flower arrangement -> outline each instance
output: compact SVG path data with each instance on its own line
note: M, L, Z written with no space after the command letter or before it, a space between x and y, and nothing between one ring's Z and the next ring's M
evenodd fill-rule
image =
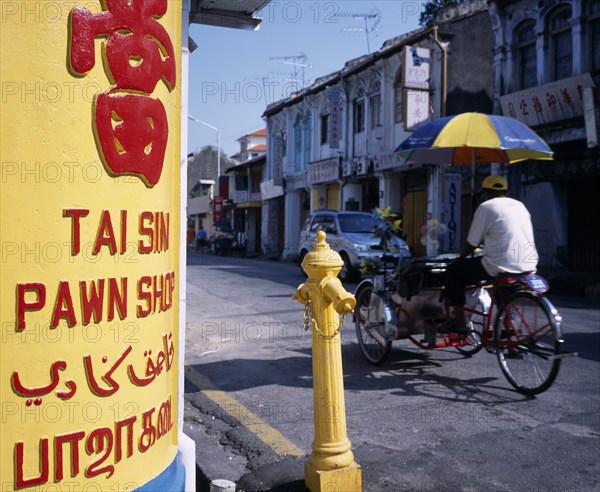
M379 237L381 242L380 243L384 252L389 252L393 253L396 251L395 247L390 244L393 236L402 234L401 221L398 217L398 215L391 212L391 207L388 207L383 210L379 208L376 209L375 216L377 224L373 233L374 237Z
M376 220L376 224L373 231L373 237L380 238L380 244L384 252L394 253L397 249L391 244L392 236L402 234L401 221L397 215L391 212L391 206L384 209L376 208L374 215ZM361 262L360 266L361 272L365 275L374 275L380 272L382 268L382 262L381 258L367 258Z
M379 258L368 258L364 260L360 263L360 269L362 274L372 276L379 272L381 267L381 262Z

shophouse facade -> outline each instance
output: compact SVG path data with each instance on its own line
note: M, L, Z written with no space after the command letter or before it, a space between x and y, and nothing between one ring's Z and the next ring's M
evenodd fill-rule
M262 253L262 238L261 234L262 226L262 206L261 183L264 178L264 170L266 157L263 153L231 168L227 172L230 176L231 190L232 226L236 233L246 233L246 253L250 255L257 255Z
M494 111L520 120L529 125L547 141L555 153L553 162L528 162L510 167L511 186L532 212L536 239L541 265L589 269L600 269L600 217L596 212L595 196L600 188L600 154L598 144L599 102L597 86L600 82L600 0L520 1L496 1L490 3L490 15L494 31Z
M379 51L347 62L342 70L317 79L313 85L269 106L264 114L267 124L267 151L266 177L275 185L280 185L283 193L284 241L282 258L295 258L300 228L311 210L326 209L371 211L376 207L390 207L402 216L408 242L418 254L430 253L421 243L421 227L431 218L444 220L444 191L446 170L437 166L407 166L395 152L396 147L421 123L441 115L469 111L492 112L492 32L486 1L475 1L456 10L454 16L436 27L420 29L385 42ZM451 174L464 180L459 170ZM452 247L456 251L461 245L457 242Z
M215 221L214 212L214 196L221 196L224 201L229 199L229 175L225 172L236 165L236 161L226 156L221 149L211 145L207 145L187 155L187 206L188 228L193 228L196 233L201 225L210 234L213 230L213 225ZM218 175L220 165L222 176Z

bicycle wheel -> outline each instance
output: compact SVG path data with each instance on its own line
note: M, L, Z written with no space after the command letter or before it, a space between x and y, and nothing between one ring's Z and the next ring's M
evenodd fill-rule
M382 364L388 356L391 350L391 341L386 340L377 329L384 323L383 302L373 291L373 286L367 285L359 292L355 309L355 324L357 336L362 353L369 362L376 365Z
M521 292L509 298L496 317L494 328L494 340L499 343L497 350L497 358L503 373L511 385L521 393L529 395L539 394L549 388L557 376L560 367L562 347L558 315L543 297L527 292Z
M481 340L481 332L476 329L471 329L468 334L466 338L466 345L457 345L456 348L461 354L465 355L470 356L474 355L480 351L483 346Z

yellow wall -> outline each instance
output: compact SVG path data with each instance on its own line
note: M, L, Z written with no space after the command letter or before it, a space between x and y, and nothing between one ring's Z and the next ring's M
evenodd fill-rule
M92 43L95 61L88 73L77 73L70 60L71 11L77 4L90 10L89 23L102 8L99 1L74 2L2 2L1 128L0 233L2 250L0 311L2 327L0 381L2 409L0 459L2 490L51 486L56 490L126 490L137 487L162 472L175 457L177 447L178 283L179 163L181 2L166 0L167 12L151 25L171 38L176 80L174 88L160 80L151 92L133 91L124 83L120 92L107 94L118 82L115 55L106 57L103 47L110 38L100 32ZM98 97L114 97L130 94L160 100L167 114L168 135L161 176L155 185L135 171L119 176L103 153L95 121ZM85 298L94 284L99 295L96 316L85 320ZM147 299L163 278L163 303L146 316ZM166 229L151 246L150 236L157 219ZM81 44L72 48L88 62L92 57L81 54ZM124 141L131 135L131 127L118 137ZM137 129L148 127L144 120L133 123ZM116 118L111 124L117 133L121 122ZM141 60L135 55L128 63L135 66Z
M323 184L313 185L311 192L311 210L329 209L332 210L341 210L341 186L337 183L331 183L327 184Z

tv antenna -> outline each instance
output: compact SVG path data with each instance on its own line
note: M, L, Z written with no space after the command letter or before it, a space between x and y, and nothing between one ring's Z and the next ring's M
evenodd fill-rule
M381 21L381 15L378 9L374 9L369 13L358 13L340 12L335 14L334 16L340 18L349 18L362 21L363 23L361 26L342 28L342 32L365 32L366 37L368 54L371 54L370 45L370 35L374 33L373 37L376 37L381 31L379 24Z
M269 58L269 60L282 60L284 64L290 65L292 66L291 79L291 83L297 85L298 89L303 89L305 84L305 69L312 68L311 64L307 63L307 55L303 52L298 55L294 55L274 56ZM302 78L298 78L300 74Z

